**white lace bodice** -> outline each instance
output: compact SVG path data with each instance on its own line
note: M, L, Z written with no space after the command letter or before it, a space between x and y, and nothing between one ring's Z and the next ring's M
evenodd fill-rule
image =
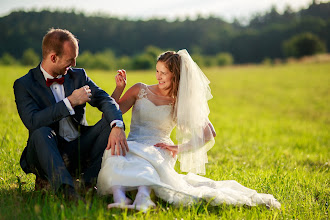
M172 140L170 139L170 135L175 125L173 118L173 108L171 103L164 104L160 105L156 105L152 100L156 101L162 98L151 92L145 84L141 84L141 88L134 106L133 106L131 123L130 127L130 131L127 141L135 141L140 143L151 144L162 143L173 144Z

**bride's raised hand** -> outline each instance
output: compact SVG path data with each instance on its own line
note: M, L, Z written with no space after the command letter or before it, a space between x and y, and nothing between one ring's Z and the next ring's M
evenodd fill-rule
M123 69L116 71L119 73L115 76L116 86L116 87L111 96L113 98L114 98L117 103L118 103L121 96L126 86L127 79L126 76L126 71Z
M170 151L173 157L173 158L177 155L178 151L178 146L176 145L168 145L164 143L158 143L153 146L158 147L162 148L160 149L165 149Z
M119 70L117 72L119 73L115 76L116 86L117 88L124 89L127 83L127 79L126 72L124 69Z

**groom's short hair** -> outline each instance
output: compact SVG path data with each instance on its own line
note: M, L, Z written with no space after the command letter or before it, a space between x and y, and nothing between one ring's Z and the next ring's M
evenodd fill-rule
M73 43L74 47L78 50L79 46L78 45L78 40L70 31L63 29L57 29L51 28L43 38L42 45L42 55L44 60L50 52L51 53L53 51L60 57L63 51L63 46L64 42L69 41Z

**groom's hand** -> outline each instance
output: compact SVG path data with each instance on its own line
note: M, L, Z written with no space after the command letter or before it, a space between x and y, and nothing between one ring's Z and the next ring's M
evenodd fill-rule
M81 105L91 100L90 96L91 97L92 96L91 91L91 90L88 85L86 85L82 87L73 91L71 95L67 97L70 102L71 106L74 107L78 105Z
M109 137L107 146L106 150L110 150L111 148L111 155L118 155L118 156L122 154L124 156L127 154L125 153L129 151L128 145L126 140L126 136L124 130L120 128L116 127L113 127L111 131Z

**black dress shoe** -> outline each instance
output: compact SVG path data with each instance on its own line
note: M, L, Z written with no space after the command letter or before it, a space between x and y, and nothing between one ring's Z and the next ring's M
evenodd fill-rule
M80 183L75 186L75 189L77 189L78 193L83 196L86 195L92 195L92 196L96 194L97 190L96 186L94 186L96 185L88 182L78 182Z
M62 185L59 190L58 193L59 194L66 200L70 201L77 202L80 200L84 202L84 199L80 197L78 193L75 191L74 187L73 187L69 185Z
M38 176L36 176L35 183L35 191L47 191L51 190L51 186L49 182L47 182L49 181Z

